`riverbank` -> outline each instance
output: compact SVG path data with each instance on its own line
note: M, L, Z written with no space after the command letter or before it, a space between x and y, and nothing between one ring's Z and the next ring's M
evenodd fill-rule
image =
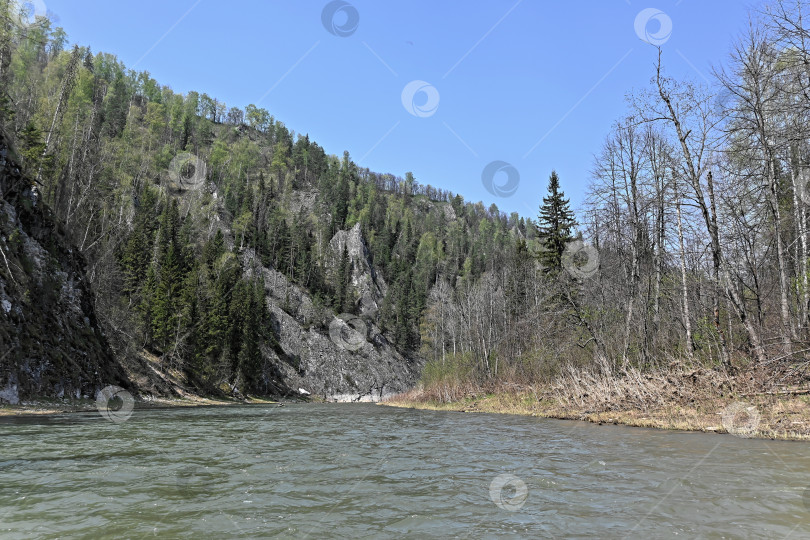
M71 400L55 400L35 400L15 405L4 404L0 405L0 417L42 415L98 411L97 401L91 399ZM245 400L233 400L215 399L197 396L189 396L182 398L159 398L141 399L135 401L135 409L153 409L187 407L224 406L255 404L280 404L280 401L265 398L251 397Z
M512 385L505 388L471 393L462 398L447 402L441 402L431 398L427 393L419 389L395 396L381 403L388 406L473 413L511 414L558 419L579 420L600 424L611 424L670 430L695 431L723 434L730 433L741 437L806 441L810 440L810 396L802 393L769 393L708 397L684 403L679 400L671 400L646 406L599 408L583 407L573 402L566 403L555 397L555 388L538 386L518 387Z

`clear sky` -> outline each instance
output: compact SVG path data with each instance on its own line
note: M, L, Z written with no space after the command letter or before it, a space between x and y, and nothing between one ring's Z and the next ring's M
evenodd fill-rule
M297 133L307 133L330 153L341 155L346 149L361 166L402 176L411 170L418 181L460 193L469 201L495 202L501 210L535 217L551 170L557 169L564 190L577 208L583 199L593 160L613 122L626 112L625 93L647 86L654 70L655 48L638 37L661 42L668 75L703 82L727 56L732 41L747 25L749 9L760 4L740 1L655 0L655 4L634 0L549 1L531 0L493 0L473 2L433 0L350 0L336 5L323 0L245 0L233 3L211 0L36 0L35 5L46 6L68 33L71 41L117 55L129 68L149 71L156 80L178 92L197 90L239 107L256 102ZM498 170L491 192L485 188L481 174L492 161L505 162L487 170Z

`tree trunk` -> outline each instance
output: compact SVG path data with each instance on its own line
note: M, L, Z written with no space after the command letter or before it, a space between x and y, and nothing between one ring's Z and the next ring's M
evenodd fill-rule
M679 201L676 205L677 211L677 217L678 233L680 253L681 280L683 300L682 305L684 323L686 335L687 350L690 358L694 355L694 346L692 334L690 314L689 309L687 275L683 231L681 209L681 205Z

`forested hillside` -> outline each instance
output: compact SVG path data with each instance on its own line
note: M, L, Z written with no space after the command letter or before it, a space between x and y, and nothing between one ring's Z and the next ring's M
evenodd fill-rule
M453 399L465 385L493 380L519 382L562 380L578 389L585 373L598 385L604 378L665 369L756 370L760 381L780 382L803 373L808 337L808 130L810 58L803 21L786 3L777 2L740 38L712 88L667 78L663 52L648 89L629 94L627 116L617 121L595 159L588 201L580 216L574 216L564 194L565 179L552 172L536 221L464 201L463 197L419 182L408 172L403 178L358 167L347 153L335 157L258 106L232 107L203 92L176 93L144 72L131 71L112 54L70 45L66 32L43 17L27 25L3 1L0 34L0 110L3 124L38 195L52 210L85 260L99 319L117 356L150 355L164 368L181 372L196 389L238 388L245 392L273 393L287 373L306 371L278 325L289 314L304 331L326 336L337 314L359 315L373 329L375 347L394 345L396 361L416 370L426 360L423 383L442 399ZM22 269L0 264L0 277L8 287ZM285 283L282 294L266 281L275 271ZM275 294L278 307L268 306L267 297ZM268 361L274 353L287 367Z
M475 284L519 248L528 253L523 242L535 235L532 222L466 201L460 196L418 183L409 172L404 179L359 168L348 155L331 156L307 136L294 133L264 109L254 106L232 107L204 93L177 94L145 73L128 70L114 55L69 45L66 33L44 17L28 25L11 10L15 3L3 2L0 66L3 126L15 146L36 192L64 225L73 243L88 261L87 277L95 294L96 310L118 355L133 355L144 349L163 365L182 370L200 389L235 383L251 391L269 391L261 345L279 346L265 301L262 273L250 271L243 255L248 253L304 291L317 310L363 315L401 352L412 359L428 341L421 339L423 316L436 283ZM336 257L330 243L337 233L359 225L372 269L388 286L378 310L363 309L355 257L350 258L346 244ZM3 266L0 276L9 283L20 269ZM310 321L327 334L326 318Z

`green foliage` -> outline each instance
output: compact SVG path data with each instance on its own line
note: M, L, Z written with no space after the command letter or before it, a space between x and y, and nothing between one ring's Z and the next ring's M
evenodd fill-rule
M538 259L547 272L558 272L562 267L562 258L566 245L573 240L573 228L577 225L574 214L570 207L569 200L564 198L564 194L560 187L559 180L556 171L552 171L548 186L548 196L544 197L538 218L538 230L541 248L538 254Z
M347 251L330 253L330 242L337 231L360 225L377 278L389 285L378 316L387 338L405 352L420 350L420 330L430 290L439 279L455 285L462 278L471 282L497 269L512 251L516 227L495 207L468 203L459 195L419 183L410 171L402 178L363 169L348 154L329 155L306 135L296 135L266 110L251 104L242 111L200 91L179 95L144 72L131 71L113 55L80 48L65 50L67 35L46 23L16 34L0 36L1 60L0 113L4 124L20 131L11 134L29 168L42 171L43 196L59 218L70 223L70 233L95 272L105 304L129 306L130 315L115 323L169 365L185 371L193 381L210 388L236 384L260 390L268 378L260 349L274 340L263 298L263 285L239 260L246 250L308 292L316 304L339 312L356 310L358 293L351 281L353 266ZM204 189L179 192L166 187L170 162L183 151L197 155L207 165L206 187L215 186L215 194ZM37 88L37 99L30 99L30 88ZM533 230L530 220L522 228Z
M38 168L45 150L45 144L40 130L34 122L29 122L20 134L19 145L19 152L24 161L25 166L31 171L36 171Z
M337 281L335 286L336 294L336 311L347 312L352 311L352 298L350 288L352 269L352 262L348 250L347 244L344 244L338 268L337 277Z

